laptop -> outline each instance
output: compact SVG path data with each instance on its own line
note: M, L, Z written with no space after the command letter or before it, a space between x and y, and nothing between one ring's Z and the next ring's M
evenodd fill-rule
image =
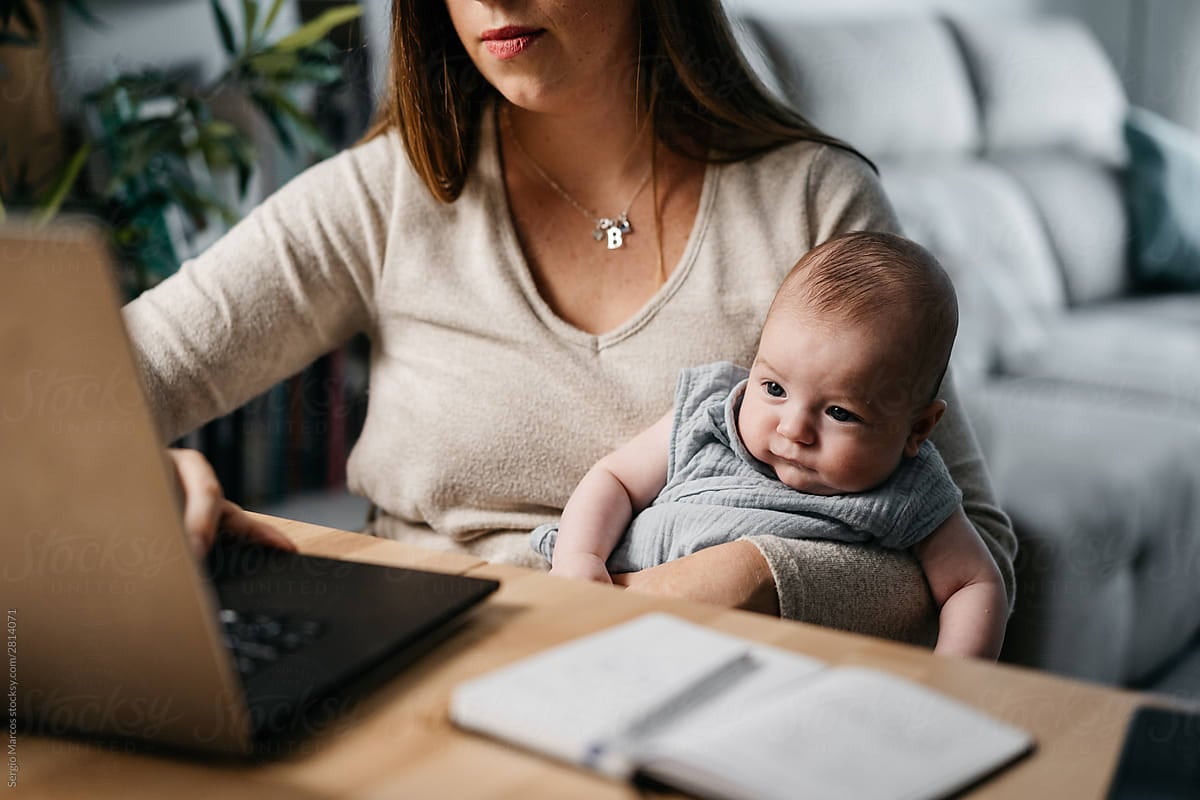
M16 226L0 227L0 603L6 615L6 677L17 682L17 716L26 731L49 735L80 734L232 756L269 755L312 729L312 720L356 695L356 685L386 680L497 588L497 581L304 556L222 539L203 563L193 556L184 537L179 491L139 383L102 232L92 226L74 224L45 230Z

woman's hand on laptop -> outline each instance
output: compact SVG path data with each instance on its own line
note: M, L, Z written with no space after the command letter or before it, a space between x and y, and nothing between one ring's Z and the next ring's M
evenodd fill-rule
M186 534L197 557L203 557L214 542L218 532L243 538L247 540L289 551L297 550L294 543L273 528L250 515L244 509L225 498L219 482L211 466L202 454L194 450L168 449L168 454L174 467L178 486L182 492L184 503L183 521Z

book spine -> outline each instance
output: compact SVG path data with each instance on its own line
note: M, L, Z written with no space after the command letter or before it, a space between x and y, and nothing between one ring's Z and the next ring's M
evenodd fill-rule
M327 487L333 489L343 488L346 483L346 469L347 449L346 445L348 418L345 395L346 378L345 373L346 351L342 347L331 354L329 381L329 433L326 463Z
M289 387L287 380L276 385L270 390L268 399L269 407L269 439L268 498L270 502L277 502L283 499L287 494L288 462Z
M328 432L329 386L329 356L325 355L314 362L306 372L304 384L304 434L302 438L303 448L301 459L302 467L301 487L305 492L324 488Z
M304 371L288 379L288 402L287 419L286 492L290 494L301 489L303 485L303 462L305 419L304 406Z

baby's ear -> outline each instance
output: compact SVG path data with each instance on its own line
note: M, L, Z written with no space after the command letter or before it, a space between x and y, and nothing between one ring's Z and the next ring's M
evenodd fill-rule
M922 443L928 438L946 410L947 404L941 398L933 401L917 412L913 419L911 429L905 443L904 454L910 458L916 455Z

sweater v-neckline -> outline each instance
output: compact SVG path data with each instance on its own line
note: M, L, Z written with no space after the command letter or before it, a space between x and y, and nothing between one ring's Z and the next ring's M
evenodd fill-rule
M719 165L712 162L706 163L700 199L684 251L665 283L633 314L610 330L596 334L581 329L560 317L550 306L538 289L526 256L520 245L504 179L499 126L496 122L500 104L493 102L484 114L484 127L481 139L491 151L481 153L481 165L489 178L489 191L496 193L493 207L499 210L498 226L502 250L512 267L521 289L534 312L544 325L563 340L598 352L619 343L634 334L652 320L680 288L692 269L708 226L719 180Z

